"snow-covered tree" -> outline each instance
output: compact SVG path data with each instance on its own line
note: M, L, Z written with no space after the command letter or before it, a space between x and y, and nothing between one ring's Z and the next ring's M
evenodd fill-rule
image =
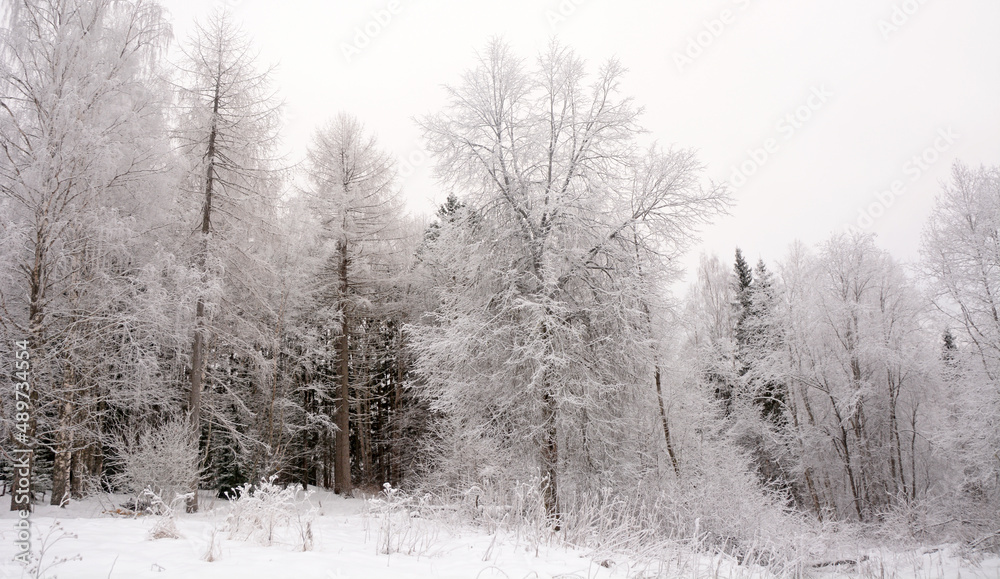
M935 305L956 333L951 336L945 376L950 414L948 431L943 434L955 464L953 471L960 474L956 482L965 503L963 507L971 513L996 512L1000 501L1000 427L997 418L1000 414L1000 285L1000 168L993 166L974 169L959 163L952 168L952 180L943 187L925 228L921 247L922 269L929 279ZM974 525L981 527L996 524L996 517L979 520Z
M201 286L195 298L189 380L188 416L195 432L201 433L209 342L214 339L228 347L214 349L219 355L213 368L221 398L213 417L230 455L247 451L243 428L252 411L234 389L235 381L265 381L272 375L273 356L265 353L263 343L271 344L276 322L264 289L276 285L268 282L273 273L263 252L275 236L278 178L273 153L280 113L270 83L270 72L259 68L250 40L226 11L217 11L197 27L185 48L181 68L179 125L175 137L188 164L183 186L198 211L191 211L196 233L188 249ZM197 495L187 507L197 511Z
M27 443L36 438L55 453L53 502L59 503L68 492L74 444L73 436L82 420L87 420L92 434L94 415L82 417L78 405L98 379L94 372L95 361L80 355L80 338L92 340L95 330L109 327L93 300L106 288L94 284L116 268L114 260L121 252L106 245L115 242L112 221L129 218L118 205L121 200L149 194L142 184L159 166L160 106L155 73L156 61L170 34L157 4L145 1L21 0L7 7L0 65L0 149L0 190L9 219L4 221L5 237L20 247L11 258L17 274L8 280L15 285L4 288L2 320L6 339L29 339L33 362L33 417ZM22 507L14 496L11 508Z
M319 277L320 294L318 306L328 312L327 319L337 327L332 336L335 364L333 373L337 386L333 395L336 419L334 486L336 493L350 494L352 490L350 424L352 385L355 390L356 415L361 424L355 428L361 470L367 476L371 470L370 409L377 398L369 388L373 371L392 382L393 374L386 375L379 369L386 360L383 356L390 342L397 336L388 311L377 312L376 303L385 305L392 292L392 279L407 269L405 261L412 253L412 230L404 220L393 160L354 117L342 114L315 133L307 158L308 193L313 212L320 225L320 239L329 257Z
M788 370L784 354L783 320L779 311L779 287L761 258L752 270L743 257L741 251L737 249L733 273L735 300L735 326L732 338L735 343L735 378L729 398L724 399L726 412L731 418L741 445L754 459L759 476L763 482L785 492L794 491L786 446L787 405L784 380Z
M921 249L925 271L933 278L936 299L940 309L953 320L975 347L985 369L991 377L996 377L1000 371L1000 309L997 296L1000 288L1000 170L994 166L974 170L957 163L952 169L952 181L944 189L927 224Z
M922 404L934 370L925 363L927 345L934 343L924 331L925 307L900 266L868 236L836 236L822 246L819 255L802 260L794 256L784 271L789 313L785 343L788 351L789 415L803 445L801 471L821 474L826 488L826 506L843 517L849 513L860 520L870 518L884 508L912 501L927 488L928 479L917 467L927 449L915 442L925 428ZM838 461L830 461L831 451Z
M435 322L413 328L421 386L433 409L446 415L471 454L463 468L480 468L466 474L475 480L500 467L510 476L528 479L533 469L541 475L547 512L558 515L560 498L623 474L614 465L637 458L639 441L621 441L622 425L642 419L655 428L655 414L636 417L636 401L652 392L655 354L649 346L648 290L670 272L670 262L690 240L696 226L725 206L725 190L698 185L699 167L691 151L640 147L636 107L618 92L623 67L611 60L588 79L585 63L570 50L555 44L541 54L534 68L527 67L503 42L493 41L458 86L447 89L451 100L444 111L422 121L430 149L437 159L437 173L468 207L467 215L434 242L446 270Z

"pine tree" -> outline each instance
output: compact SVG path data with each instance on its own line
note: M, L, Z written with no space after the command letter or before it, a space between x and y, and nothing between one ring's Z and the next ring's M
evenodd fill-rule
M777 287L764 261L760 258L752 273L752 284L746 287L740 337L743 341L738 344L739 365L744 373L739 377L738 400L745 426L742 444L754 459L758 477L765 485L786 494L795 494L795 480L789 460L790 451L784 446L788 436L785 380L787 372L784 354L783 332L777 309Z

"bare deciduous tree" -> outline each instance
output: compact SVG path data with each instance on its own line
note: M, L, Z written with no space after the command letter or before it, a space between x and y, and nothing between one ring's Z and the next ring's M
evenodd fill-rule
M996 418L1000 413L1000 245L1000 167L971 168L959 163L952 168L952 178L940 194L924 232L921 249L923 270L931 281L932 297L937 308L957 331L950 355L953 394L948 397L953 408L948 443L958 464L960 492L969 503L966 507L972 512L997 511L1000 494L1000 431ZM995 525L996 517L983 519L981 525Z
M466 248L445 248L453 269L436 325L417 329L418 367L435 408L458 417L463 429L494 432L499 445L521 452L531 447L542 476L546 510L558 517L561 473L586 471L598 455L603 459L614 425L613 415L601 415L602 400L616 399L627 406L635 384L653 385L656 363L649 345L648 289L669 270L669 261L690 239L695 227L726 206L726 190L698 186L699 165L690 151L639 147L638 109L617 91L624 69L614 61L606 63L588 83L584 62L569 50L554 44L539 57L537 67L529 70L503 42L493 41L458 87L449 88L450 103L444 112L422 121L432 152L438 156L437 175L464 198L474 218L464 223Z
M23 0L12 4L3 41L0 111L0 192L11 201L25 249L19 257L20 290L27 299L5 295L3 320L8 332L29 337L36 362L34 412L29 440L36 437L36 422L58 404L58 418L54 434L55 465L53 503L63 500L69 480L77 377L70 363L56 349L69 343L63 333L81 313L64 300L84 290L79 273L90 257L81 253L91 232L85 230L88 219L109 204L115 192L132 191L156 166L149 140L155 136L160 111L151 75L159 50L164 49L169 30L156 3L137 0L132 2Z
M205 287L198 296L195 307L188 410L191 425L196 434L201 432L206 350L210 334L209 307L234 307L220 304L219 294L211 305L209 287L224 291L225 282L243 274L243 287L254 287L264 280L249 280L253 274L232 260L249 256L245 248L269 233L264 225L274 216L276 192L273 151L279 117L277 104L270 87L269 71L258 69L251 43L227 12L216 12L197 28L187 47L181 70L184 77L181 93L182 118L177 137L192 163L188 184L201 198L194 261ZM197 510L197 493L187 506L190 511Z

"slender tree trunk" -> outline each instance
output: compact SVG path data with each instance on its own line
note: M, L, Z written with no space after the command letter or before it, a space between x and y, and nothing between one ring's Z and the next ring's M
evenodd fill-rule
M84 493L83 481L87 473L87 468L90 461L90 456L93 451L93 446L89 445L72 453L70 476L70 496L74 499L78 500L82 498Z
M287 291L282 293L281 303L279 309L274 341L274 371L271 378L271 389L267 419L267 450L274 458L276 445L275 436L275 407L281 373L283 320L287 296Z
M910 439L911 463L910 497L912 501L916 501L917 496L916 456L917 421L918 406L915 403L911 417L911 435Z
M678 461L674 450L670 434L669 426L662 392L660 367L656 366L654 372L654 377L659 407L660 416L667 450L675 475L680 476Z
M546 485L544 489L544 501L547 514L557 522L560 517L558 498L558 448L556 419L557 415L557 405L554 397L546 392L543 397L543 410L544 440L541 451L541 456L543 468L543 475L546 479Z
M861 483L855 472L850 453L847 430L840 426L840 438L839 442L843 452L843 463L852 495L852 501L859 521L864 521L863 497L860 489Z
M399 419L402 408L402 385L404 377L402 353L402 347L396 350L395 369L396 379L393 386L393 396L391 408L389 433L392 441L389 446L390 457L388 467L387 480L391 481L394 485L398 485L402 478L402 458L398 442L402 437L402 430ZM400 335L399 340L403 340Z
M91 450L88 454L88 458L87 471L95 475L100 482L103 471L104 458L100 435L103 431L103 415L106 408L106 402L99 397L96 406L98 429L98 436L91 443Z
M356 330L358 335L355 340L355 356L357 363L355 373L355 390L354 413L356 440L355 456L359 463L361 473L359 481L363 484L372 481L372 455L371 451L372 423L370 415L371 377L369 370L369 348L370 344L369 333L373 330L369 324L359 323Z
M660 366L657 360L658 356L654 351L654 380L657 396L659 410L667 451L674 471L676 476L680 476L678 461L674 449L670 434L669 425L662 391ZM650 337L654 337L653 322L651 310L646 300L642 300L642 305L649 331ZM639 245L637 237L633 235L637 263L641 264L641 257L639 253ZM642 269L640 264L638 268L640 276L642 275Z
M796 436L800 461L804 461L806 454L805 445L803 441L804 433L799 417L799 410L795 400L795 392L799 390L794 388L795 383L792 379L788 387L788 397L793 426ZM804 465L803 472L803 477L815 511L819 520L823 520L822 506L813 479L811 466ZM806 413L806 418L810 426L814 426L812 411L805 392L800 392Z
M859 521L864 521L863 509L862 505L863 501L859 486L859 480L855 472L849 445L849 438L847 429L845 428L843 419L836 405L836 401L832 394L828 393L835 417L839 426L839 438L835 439L834 446L839 452L848 480L848 485L850 489L852 501Z
M70 494L70 485L76 418L77 411L74 402L77 387L74 369L70 361L66 360L62 383L62 393L56 392L56 397L59 401L58 412L58 425L55 435L53 465L51 477L52 481L51 505L62 506L68 501ZM72 257L72 285L77 287L80 282L79 277L82 256L75 253ZM75 291L67 292L70 297L71 307L78 307L79 292Z
M43 356L44 343L43 334L44 306L46 283L46 248L48 244L48 231L46 226L40 223L36 227L34 245L34 256L29 278L29 338L30 370L28 375L29 393L29 418L26 431L23 438L15 438L14 451L16 455L14 465L15 483L12 487L10 511L32 510L32 483L35 474L34 453L37 431L38 387L37 376L38 360ZM18 486L17 481L27 480L27 488ZM47 217L43 216L43 223L47 225Z
M543 495L547 515L555 522L555 528L559 528L560 512L558 497L558 433L557 429L558 411L558 402L552 391L552 380L548 367L543 372L542 422L543 436L540 447L540 457L545 485ZM552 352L548 322L544 322L541 329L543 341L545 345L544 352L547 358ZM540 258L536 258L535 265L535 271L539 280L543 279L541 275ZM546 306L544 314L548 318L553 315L550 308ZM548 364L547 360L542 364Z
M355 421L355 428L356 428L362 475L361 482L366 483L373 481L372 436L372 424L368 412L370 410L368 401L364 399L358 399L358 411Z
M196 302L195 327L192 349L192 364L190 376L189 419L193 437L196 441L200 440L201 397L204 377L205 307L204 300L200 295ZM202 241L198 262L204 281L206 276L207 256L212 212L213 190L215 172L217 127L215 123L218 115L220 103L220 87L217 79L214 92L212 125L210 130L206 157L207 161L205 184L205 200L203 208L201 231ZM186 511L192 513L198 511L198 499L197 495L200 484L200 476L196 476L196 480L192 482L192 494L186 505Z
M900 496L900 490L902 490L902 496L904 500L909 496L905 478L904 465L901 452L901 440L899 434L899 428L897 408L899 394L901 386L901 380L895 380L891 370L887 370L886 376L889 396L889 406L888 410L889 418L890 453L890 474L894 491L890 498L894 500Z
M348 334L349 328L347 307L348 273L348 249L346 240L340 240L337 245L339 261L338 269L341 323L340 334L336 341L336 356L338 367L339 396L336 401L335 409L337 430L335 437L335 454L334 491L338 494L349 495L352 491L350 453L349 409L350 405Z
M819 498L815 489L815 486L813 481L810 467L806 467L804 470L804 477L807 487L807 489L813 502L813 506L819 521L823 522L823 513Z
M99 477L101 477L103 473L104 454L100 444L96 443L93 450L89 467L89 471Z
M307 477L309 457L309 445L308 430L310 422L309 415L311 411L310 406L310 395L308 389L304 389L302 393L303 424L301 432L300 445L298 473L299 481L304 487L307 485Z
M331 471L332 455L330 439L329 434L325 429L322 436L323 468L323 485L324 489L329 489L332 485Z
M91 387L75 397L75 414L74 423L78 425L91 425L93 430L82 429L82 433L75 442L76 450L72 452L70 479L70 496L74 499L82 499L86 490L84 483L87 476L91 473L90 469L93 455L101 437L102 427L99 402L101 396L100 389L96 387Z
M902 378L898 378L893 394L890 411L891 413L891 435L893 438L893 446L896 454L895 461L898 465L899 477L899 485L901 486L902 496L905 500L909 497L908 486L914 485L916 480L911 480L909 485L906 480L906 475L902 450L902 443L899 430L898 405L898 401L902 386Z
M72 422L74 411L72 401L67 399L60 407L58 428L56 432L56 439L53 465L52 470L52 491L50 504L56 506L62 506L64 501L70 496L70 478L74 430ZM65 387L65 395L69 398L72 394L72 370L68 370Z

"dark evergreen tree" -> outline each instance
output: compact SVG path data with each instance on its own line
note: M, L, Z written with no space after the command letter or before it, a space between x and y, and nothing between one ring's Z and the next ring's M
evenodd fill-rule
M959 354L959 349L954 335L949 329L945 330L942 339L941 362L942 360L942 376L946 383L950 385L954 385L959 383L961 376L960 362L958 358Z
M783 332L776 313L777 297L775 283L762 258L752 270L738 247L734 267L735 349L734 362L736 377L728 407L738 426L736 430L739 443L753 458L759 479L768 486L791 497L796 497L795 478L788 463L789 455L781 442L787 425L786 410L786 388L780 362L784 341Z
M735 251L734 278L736 300L734 306L737 310L735 335L739 352L740 347L747 343L747 319L751 311L751 290L753 282L752 270L743 256L742 250L738 246ZM746 372L746 368L739 366L738 371L741 376Z
M942 359L946 362L953 362L958 349L954 336L949 329L946 329L943 335L943 346Z
M436 241L439 236L443 224L452 223L459 218L460 212L465 206L454 193L448 195L444 204L441 205L436 212L436 219L427 228L424 234L425 243Z
M732 355L727 355L723 361L726 366L732 364L732 372L713 372L711 380L717 384L715 395L722 403L723 414L728 417L733 410L734 398L738 396L738 383L748 370L743 352L746 348L748 336L747 329L747 322L751 307L751 290L753 282L752 271L745 259L741 250L738 246L735 251L735 258L732 282L734 293L733 307L735 311L734 319L736 320L734 331L735 347Z

